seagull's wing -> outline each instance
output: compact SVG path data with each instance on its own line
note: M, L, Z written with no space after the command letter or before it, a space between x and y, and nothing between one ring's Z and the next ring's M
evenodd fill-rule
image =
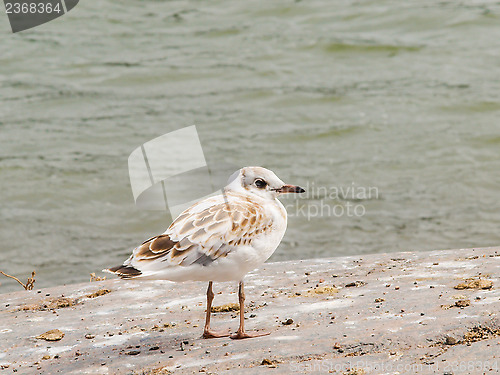
M133 277L177 266L185 267L195 264L206 266L211 264L220 258L226 257L239 245L249 244L255 236L270 229L272 225L272 218L266 214L262 206L248 199L214 200L209 198L194 205L183 212L170 226L164 234L151 238L135 249L132 255L121 268L117 267L109 270L123 277Z

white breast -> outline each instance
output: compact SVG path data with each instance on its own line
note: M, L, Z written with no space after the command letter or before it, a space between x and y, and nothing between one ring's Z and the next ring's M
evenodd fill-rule
M270 229L253 238L251 243L247 250L247 248L243 247L236 252L235 256L246 258L241 260L248 272L262 265L275 251L279 245L285 233L287 226L287 213L282 203L276 200L261 203L266 211L266 216L269 215L272 219L272 225Z

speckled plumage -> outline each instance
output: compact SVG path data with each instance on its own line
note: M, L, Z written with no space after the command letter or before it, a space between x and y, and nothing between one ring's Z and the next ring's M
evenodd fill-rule
M125 278L165 279L175 281L193 280L208 281L218 281L239 280L249 271L257 267L270 257L280 242L286 230L287 218L286 211L281 203L276 199L266 199L243 188L238 188L238 184L230 184L221 195L208 198L194 204L179 215L163 234L152 238L135 248L132 255L122 264L125 270L133 268L139 272L120 272L120 268L109 270Z
M247 167L239 170L232 175L222 194L199 201L184 211L177 217L163 234L149 239L134 249L132 254L122 265L104 270L124 278L151 279L164 279L174 281L185 281L189 280L210 281L207 296L211 295L212 281L240 281L240 304L244 299L242 279L246 273L258 267L270 257L281 242L287 226L287 216L285 208L277 198L281 193L299 193L304 190L296 186L286 185L271 171L260 167ZM208 328L209 320L208 314L204 337L216 337Z

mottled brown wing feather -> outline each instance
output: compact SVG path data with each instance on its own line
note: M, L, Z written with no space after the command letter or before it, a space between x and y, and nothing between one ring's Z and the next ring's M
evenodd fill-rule
M151 260L159 258L166 255L175 246L177 242L171 240L169 235L165 234L153 237L143 243L142 245L138 247L134 255L135 259L139 261L144 260Z
M250 237L269 228L271 224L270 218L265 218L263 214L263 208L254 202L242 200L244 201L217 204L190 215L182 215L172 223L167 232L172 237L179 240L173 247L169 255L170 263L185 266L195 263L206 265L221 257L226 257L234 248L242 243L250 245Z
M142 273L141 271L131 266L121 265L119 266L113 267L106 270L107 271L117 274L119 276L124 279L136 277L141 275Z
M255 236L270 230L272 223L272 217L266 216L263 207L247 198L228 201L217 203L199 211L198 206L194 205L184 212L172 223L164 234L148 239L135 249L130 258L126 260L123 266L109 269L122 277L130 278L166 267L198 265L208 266L218 259L225 257L241 244L249 245Z

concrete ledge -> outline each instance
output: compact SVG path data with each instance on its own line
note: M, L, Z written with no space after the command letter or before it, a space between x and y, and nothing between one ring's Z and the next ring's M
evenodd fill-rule
M246 327L270 330L272 335L260 338L234 341L228 338L206 340L201 338L205 304L205 283L146 282L111 280L5 294L0 297L0 373L43 374L189 374L196 373L235 374L271 373L276 374L306 373L369 374L489 374L497 373L500 366L499 293L500 248L486 248L410 253L401 253L270 263L246 277L247 311ZM214 305L237 303L237 284L216 283ZM237 329L236 311L215 313L212 324L215 329ZM466 289L454 289L458 284L468 282L466 278L486 280L465 285ZM59 330L44 338L39 336L51 330Z

